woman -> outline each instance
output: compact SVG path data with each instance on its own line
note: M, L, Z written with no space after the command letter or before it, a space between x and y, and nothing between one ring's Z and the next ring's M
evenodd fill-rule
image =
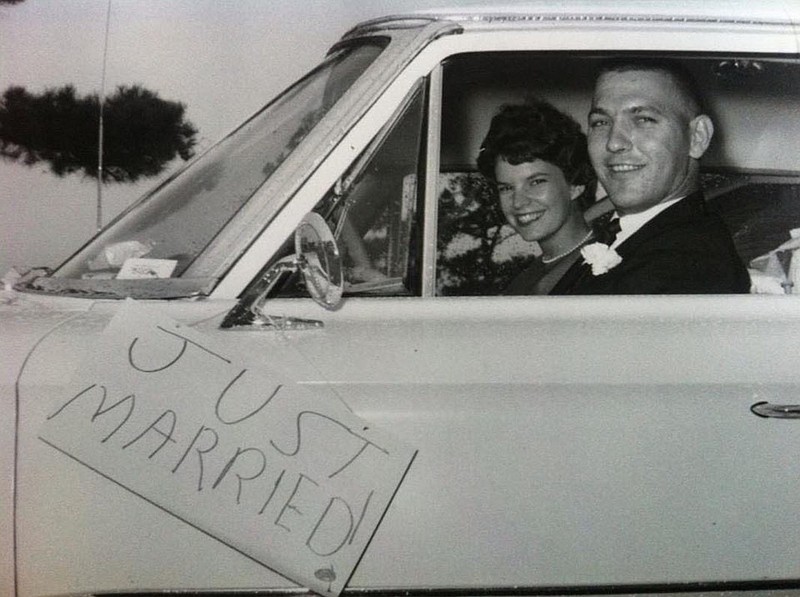
M580 257L580 248L593 240L593 232L584 220L582 199L588 186L593 187L594 174L589 161L585 137L576 121L546 102L533 99L524 104L503 106L493 118L477 159L479 171L496 184L500 208L505 219L524 240L538 242L542 250L540 260L518 275L505 290L505 294L547 294L571 264Z

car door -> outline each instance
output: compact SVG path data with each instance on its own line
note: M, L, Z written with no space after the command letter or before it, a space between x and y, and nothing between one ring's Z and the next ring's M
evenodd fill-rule
M401 284L359 288L360 281L344 279L351 293L335 311L324 311L302 299L270 298L262 305L265 315L320 321L324 327L297 330L276 325L269 332L241 329L236 341L249 352L280 353L300 377L344 400L358 413L419 448L418 456L352 582L353 586L411 586L415 588L585 586L721 586L727 582L798 582L800 555L790 496L800 489L797 422L763 406L794 404L798 380L790 349L800 321L788 303L766 305L760 297L529 297L465 296L442 245L454 202L463 208L463 179L444 166L441 121L448 83L437 68L428 80L428 118L408 118L414 107L399 114L393 126L412 147L421 139L416 176L425 186L409 181L415 167L407 165L394 184L396 203L416 205ZM381 163L381 151L396 152L390 132L362 168ZM484 200L478 207L488 227L497 226ZM500 274L480 267L480 250L473 266L474 277ZM374 260L385 264L388 250L375 249ZM391 239L390 225L380 228Z

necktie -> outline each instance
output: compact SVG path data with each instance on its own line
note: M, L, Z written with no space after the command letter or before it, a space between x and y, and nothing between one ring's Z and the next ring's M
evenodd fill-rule
M594 227L597 241L610 246L614 241L617 235L621 230L619 217L613 212L606 217L599 218Z
M621 230L620 217L613 217L609 222L607 227L608 243L609 245L613 243L617 235Z

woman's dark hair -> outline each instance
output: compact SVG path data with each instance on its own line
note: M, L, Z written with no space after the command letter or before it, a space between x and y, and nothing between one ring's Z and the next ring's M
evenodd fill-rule
M503 105L493 118L488 132L482 144L477 160L478 170L494 182L496 161L499 157L513 165L534 161L538 159L551 163L561 169L568 183L575 185L586 185L594 180L594 173L589 161L586 138L577 122L568 115L561 112L547 102L530 97L524 104Z

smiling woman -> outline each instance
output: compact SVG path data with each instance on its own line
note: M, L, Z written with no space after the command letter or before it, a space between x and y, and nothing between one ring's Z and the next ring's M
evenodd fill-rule
M530 99L523 105L506 105L494 117L477 159L479 170L496 185L499 205L506 221L523 240L530 242L537 241L543 252L541 262L547 272L537 263L520 273L504 291L508 294L547 294L563 273L579 258L579 249L592 239L593 233L584 218L581 198L588 188L592 193L594 176L589 163L585 137L579 124L547 103Z

